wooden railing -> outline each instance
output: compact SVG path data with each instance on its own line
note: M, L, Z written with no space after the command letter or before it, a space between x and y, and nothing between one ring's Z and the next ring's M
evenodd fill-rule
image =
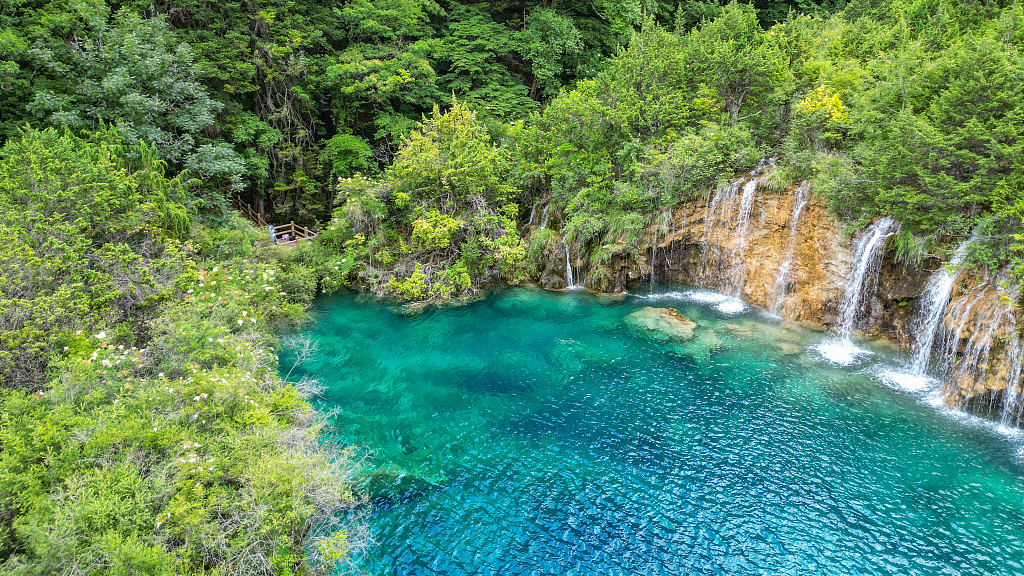
M294 224L294 221L284 225L274 226L274 243L280 245L292 245L306 240L310 240L317 236L311 230L305 227Z
M287 224L272 226L272 238L273 244L288 246L293 246L303 241L307 241L318 236L311 229L298 225L293 222ZM256 226L269 233L271 232L271 225L262 218L261 214L239 198L234 198L235 207Z
M267 229L269 225L266 221L264 221L259 212L254 210L249 204L244 202L236 195L234 199L235 208L257 226L264 229Z

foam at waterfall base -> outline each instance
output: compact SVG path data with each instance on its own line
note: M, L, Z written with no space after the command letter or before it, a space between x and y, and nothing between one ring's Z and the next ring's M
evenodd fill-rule
M746 310L746 306L740 301L736 299L729 299L719 303L716 307L717 310L725 314L739 314Z
M646 298L655 299L679 300L709 305L721 313L728 315L734 315L742 313L747 310L747 306L743 301L738 298L716 292L705 290L687 290L685 291L674 291L646 296Z
M811 348L816 351L827 361L833 364L844 366L848 366L854 364L860 357L874 354L871 351L857 346L850 340L846 338L832 339L823 341Z
M882 380L886 383L897 388L913 392L920 392L936 388L939 384L937 380L924 374L896 371L898 370L885 370L879 374Z
M927 402L941 414L960 425L990 431L1018 444L1017 451L1017 457L1024 461L1024 429L1008 425L1004 423L977 416L949 406L946 402L940 390L936 390L926 398Z

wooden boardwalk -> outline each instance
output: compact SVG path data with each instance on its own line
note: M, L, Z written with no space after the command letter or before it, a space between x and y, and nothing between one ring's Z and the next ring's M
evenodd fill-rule
M318 235L308 228L298 225L293 222L280 225L272 225L264 220L258 211L253 210L251 206L236 196L234 200L236 209L257 227L268 234L268 239L264 242L268 245L272 243L277 246L292 247L296 246L303 242L312 240ZM272 238L270 235L271 226L273 230Z

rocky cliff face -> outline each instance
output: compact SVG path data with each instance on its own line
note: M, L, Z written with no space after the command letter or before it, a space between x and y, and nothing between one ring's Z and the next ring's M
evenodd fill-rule
M646 236L651 247L641 256L616 256L604 274L594 274L576 254L571 262L578 275L588 279L585 286L597 291L618 292L646 287L651 281L652 268L656 281L708 287L731 293L756 306L770 310L784 318L826 327L834 327L854 256L852 239L844 235L842 223L827 213L824 204L812 195L801 210L794 234L792 217L796 200L796 184L777 194L759 182L744 237L737 235L733 211L719 209L711 213L712 197L677 207L667 218L660 214ZM914 303L928 277L929 270L905 267L889 256L883 259L877 288L863 300L858 329L867 334L886 337L907 345L912 342L909 325ZM546 288L557 289L565 287L565 245L559 243L549 252L536 279ZM779 271L789 259L788 272L780 282ZM742 263L732 258L742 252Z
M853 269L857 236L845 236L842 223L829 214L821 201L796 184L780 192L770 191L763 175L751 174L701 200L655 215L647 234L648 249L640 255L619 255L600 273L586 267L585 250L571 249L569 261L576 281L595 291L614 292L647 288L653 277L656 281L708 287L743 298L747 302L792 320L834 329L838 323L842 299ZM937 341L950 368L945 387L949 404L982 412L997 412L1017 422L1021 416L1021 340L1016 334L1017 319L1013 301L1017 297L998 287L998 279L963 274L951 295ZM936 257L918 267L898 262L892 251L886 251L864 292L854 329L865 334L887 338L909 348L914 342L920 297L932 273L942 264ZM543 287L558 289L566 286L566 245L555 244L540 264L537 279Z
M943 321L943 330L940 353L949 368L944 384L946 402L953 406L991 415L1009 423L1021 423L1024 404L1022 400L1021 364L1024 347L1019 331L1019 306L1014 306L1014 300L1019 300L1019 295L1001 286L998 275L961 274L954 288Z

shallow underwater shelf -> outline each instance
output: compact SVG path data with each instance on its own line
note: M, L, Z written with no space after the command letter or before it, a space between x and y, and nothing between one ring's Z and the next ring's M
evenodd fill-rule
M373 467L363 482L376 504L365 520L375 544L359 562L370 573L403 575L652 574L900 574L1023 574L1024 566L1024 464L1019 433L934 405L928 385L897 377L907 359L881 343L858 342L866 352L844 367L830 363L816 350L832 336L802 329L711 293L689 290L642 296L604 297L583 292L555 293L519 288L505 290L467 306L408 316L380 301L344 294L317 300L310 334L321 343L317 356L294 370L320 379L328 389L316 402L323 411L335 410L333 438L366 449ZM622 318L646 306L674 308L699 324L695 338L688 341L658 338L629 329Z

